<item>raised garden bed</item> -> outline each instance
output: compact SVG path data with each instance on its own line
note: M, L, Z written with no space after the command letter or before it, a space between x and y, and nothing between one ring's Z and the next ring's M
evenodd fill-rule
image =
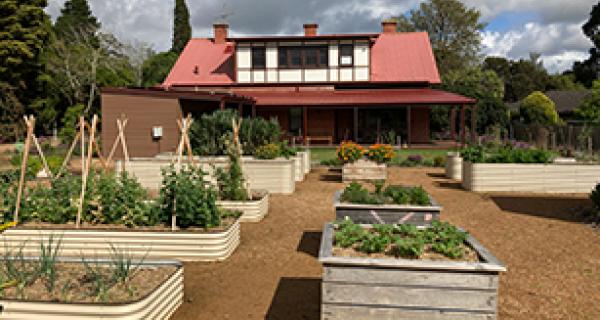
M377 162L365 159L360 159L352 163L345 163L342 168L342 181L362 181L383 180L387 180L387 165L384 163L377 163Z
M304 167L304 160L302 155L298 153L294 156L290 158L294 161L294 179L296 182L300 182L304 180L305 175L303 165Z
M343 202L341 198L343 191L336 191L333 199L337 220L342 220L348 218L356 223L367 224L386 224L409 223L417 225L427 225L435 220L439 220L442 208L429 194L429 205L393 204L366 204Z
M171 231L167 228L151 227L138 227L134 230L119 226L107 226L83 227L83 229L74 229L74 226L48 225L36 227L25 225L9 229L0 234L0 238L4 245L0 247L0 252L17 249L22 245L24 254L32 256L37 254L41 243L47 242L49 238L62 238L61 256L70 257L79 257L82 253L85 255L105 257L110 254L111 245L122 248L127 248L133 257L140 258L145 256L149 259L175 259L183 261L217 261L224 260L232 254L240 243L240 229L239 218L221 230L205 231L201 228Z
M455 180L462 180L462 162L463 162L462 158L458 152L448 152L446 156L445 171L445 177Z
M435 256L429 259L401 258L379 254L345 254L349 249L341 249L334 243L335 233L334 224L325 224L319 255L319 260L323 265L322 302L321 319L483 319L488 320L497 318L499 274L506 271L505 267L473 237L468 236L464 242L466 259L441 259Z
M235 201L221 200L217 201L217 205L225 209L242 212L240 219L241 222L258 222L262 220L267 214L269 210L269 193L265 190L260 190L253 193L253 199L248 201Z
M271 160L262 160L249 157L243 157L244 172L248 181L250 189L256 190L263 189L275 194L292 194L295 190L295 171L294 160L291 159L279 158ZM143 186L154 191L159 188L162 180L161 175L161 168L168 167L171 162L171 157L158 157L154 158L135 158L131 159L126 167L127 171L135 176ZM218 167L228 167L228 157L196 157L195 159L202 165L202 169L207 172L212 176L213 171L213 166ZM117 170L120 170L122 163L118 163Z
M90 293L95 291L94 286L105 283L94 280L97 274L104 279L101 273L106 277L105 281L111 281L111 274L108 267L116 261L109 260L90 260L86 259L87 266L83 264L81 259L58 259L56 266L56 285L50 294L43 280L39 279L24 289L23 294L26 298L21 298L16 288L9 286L3 289L3 296L0 300L1 310L0 317L4 319L163 319L169 319L183 301L183 267L179 261L152 261L134 262L136 274L123 283L115 283L105 292L100 290L96 296ZM98 274L90 273L94 269Z
M301 155L301 156L303 160L303 167L304 175L308 174L311 170L311 158L310 151L308 150L304 151L299 151L298 154Z
M463 163L463 178L462 185L464 189L477 192L527 192L550 193L589 193L600 180L600 165L570 164L540 164L518 163L473 163L467 161Z

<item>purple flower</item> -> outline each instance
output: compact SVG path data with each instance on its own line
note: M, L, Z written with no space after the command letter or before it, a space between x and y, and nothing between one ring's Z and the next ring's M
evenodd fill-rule
M407 159L412 162L418 163L422 162L423 159L421 155L409 155Z

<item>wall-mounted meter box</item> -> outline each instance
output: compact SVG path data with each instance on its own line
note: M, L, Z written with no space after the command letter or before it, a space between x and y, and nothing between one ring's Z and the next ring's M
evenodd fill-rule
M152 129L152 138L154 139L158 139L162 138L163 134L163 130L162 126L153 126Z

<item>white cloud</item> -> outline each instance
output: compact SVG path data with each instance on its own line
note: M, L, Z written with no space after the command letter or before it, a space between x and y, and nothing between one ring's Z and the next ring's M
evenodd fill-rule
M484 51L486 55L502 56L514 59L524 58L528 57L531 52L541 53L544 64L549 71L554 72L561 72L570 67L574 61L585 59L587 56L587 51L592 45L590 41L582 33L580 27L583 22L582 21L575 23L554 23L545 25L538 23L531 22L526 24L520 28L510 30L504 33L486 31L482 34Z
M592 7L598 1L594 0L500 0L462 0L469 6L474 7L480 10L484 20L489 21L498 15L502 13L534 12L539 15L543 23L566 22L576 22L581 20L585 17L588 17Z

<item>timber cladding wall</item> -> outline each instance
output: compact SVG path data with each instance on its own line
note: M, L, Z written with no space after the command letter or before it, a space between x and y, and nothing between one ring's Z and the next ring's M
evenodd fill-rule
M175 151L179 138L179 131L176 121L181 118L182 114L178 99L167 97L115 94L101 94L102 122L102 141L104 156L108 154L118 132L116 121L123 114L129 119L125 131L129 155L133 157L148 157L161 153ZM162 126L163 136L158 141L152 138L152 126ZM115 154L116 159L122 158L122 153L119 145Z
M430 142L429 129L429 107L411 107L411 143L426 143Z
M464 161L462 169L462 185L464 189L477 192L529 192L552 193L589 193L600 181L600 165L554 164L525 164L503 163L472 163Z

